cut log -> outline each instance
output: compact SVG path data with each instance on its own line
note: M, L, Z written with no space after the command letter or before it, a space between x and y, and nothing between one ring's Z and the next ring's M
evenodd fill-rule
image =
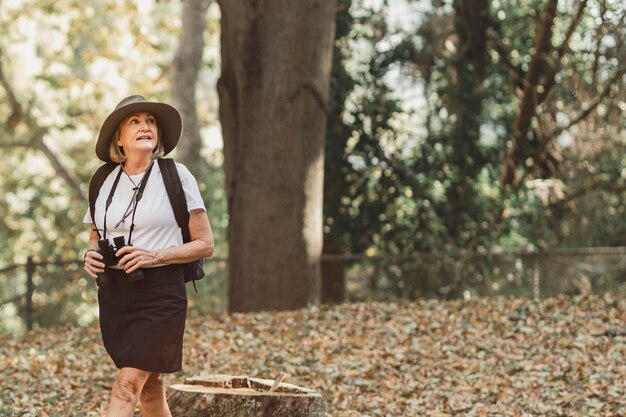
M187 378L184 384L175 384L168 387L167 394L167 400L173 417L321 417L325 416L325 404L320 394L313 390L280 381L272 391L276 381L269 379L253 378L246 376L218 375L206 376Z

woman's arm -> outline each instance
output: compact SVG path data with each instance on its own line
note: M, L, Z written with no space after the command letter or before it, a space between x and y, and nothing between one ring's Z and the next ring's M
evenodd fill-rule
M98 248L98 243L99 237L93 225L90 225L91 229L89 241L87 247L87 251L84 256L84 268L87 273L94 278L97 278L97 274L102 273L104 270L105 264L99 261L102 259L102 255L97 252Z
M121 258L119 264L128 274L142 267L148 267L159 264L179 264L191 262L198 259L212 256L214 251L214 244L212 231L206 211L199 209L195 209L190 211L189 228L192 241L176 247L171 247L159 250L148 250L136 247L128 246L124 247L117 251L116 256Z

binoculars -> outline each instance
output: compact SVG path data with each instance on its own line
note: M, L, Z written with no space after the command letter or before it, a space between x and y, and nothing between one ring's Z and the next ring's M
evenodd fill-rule
M98 286L106 286L111 282L113 273L109 268L118 264L120 259L114 254L120 249L126 246L124 236L120 236L113 239L113 246L108 239L102 239L98 241L99 249L96 251L101 254L103 258L102 261L106 267L103 273L99 274L96 280ZM139 269L131 273L127 274L128 281L137 281L146 277L143 270Z

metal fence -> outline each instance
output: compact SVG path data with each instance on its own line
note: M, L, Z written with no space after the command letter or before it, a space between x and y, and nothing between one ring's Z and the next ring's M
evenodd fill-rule
M345 298L350 301L408 299L428 297L445 298L466 298L476 296L523 296L536 300L561 294L581 294L626 291L626 247L554 249L542 251L514 250L486 253L465 252L443 253L425 253L391 256L326 256L325 261L340 262L343 266L345 287Z
M325 265L332 265L342 288L342 299L348 302L369 301L385 301L426 297L451 298L482 296L523 296L536 299L562 294L601 293L609 291L626 293L626 248L622 247L557 249L541 251L512 250L494 253L459 252L369 256L363 255L325 255L322 260ZM38 327L45 327L62 324L89 324L97 319L97 301L93 280L82 270L83 260L37 262L29 258L25 264L13 265L0 269L0 332L20 333ZM223 258L212 258L205 264L206 278L198 283L198 293L190 293L190 316L214 311L225 311L227 300L227 260Z
M37 327L46 327L64 325L87 325L97 320L97 294L95 282L83 269L83 260L35 262L30 256L26 263L10 265L0 270L0 333L19 334ZM187 290L194 293L189 298L190 316L204 314L213 311L224 311L226 307L226 258L214 257L205 262L206 277L197 283L197 294L190 285Z

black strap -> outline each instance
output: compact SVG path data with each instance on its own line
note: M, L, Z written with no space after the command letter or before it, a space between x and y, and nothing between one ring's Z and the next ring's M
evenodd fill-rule
M128 241L127 240L128 245L132 245L132 234L135 226L134 221L135 215L137 208L137 206L143 195L143 191L144 191L154 163L152 162L142 178L141 184L140 184L136 198L135 206L133 212L129 234Z
M189 215L187 203L181 181L174 160L169 158L160 158L158 160L165 186L174 214L176 221L181 231L183 243L187 243L191 241L191 237L189 227Z
M165 186L174 214L177 223L180 229L184 243L191 242L191 237L189 227L189 220L190 216L184 191L174 160L169 158L160 158L158 160ZM195 280L200 278L193 278L186 276L191 274L186 274L185 282L191 280L196 293L198 292L196 287ZM189 271L193 263L185 264L186 271Z
M108 210L109 207L112 201L113 197L121 176L122 170L121 166L118 174L115 179L109 194L106 201L104 216L103 221L103 239L106 239L106 235L107 229L106 221Z
M118 164L107 163L99 167L94 174L90 183L89 192L89 203L92 223L100 239L106 239L106 233L107 229L106 220L107 214L115 192L122 174L123 168L121 167L115 179L106 201L105 208L105 212L103 222L103 235L101 235L99 230L95 224L95 205L99 191L107 177ZM130 246L134 227L134 219L137 205L143 195L153 164L152 162L143 177L137 192L135 205L131 222L128 243Z
M89 208L94 229L97 233L99 238L103 238L100 233L95 224L95 206L97 198L99 194L100 189L108 176L115 168L117 164L111 162L107 162L98 168L93 175L89 185Z
M191 241L191 236L189 228L189 213L186 199L178 171L174 160L170 158L159 158L158 161L170 203L172 207L177 224L181 230L183 243L187 243ZM118 164L107 163L99 167L94 174L90 183L89 196L90 210L93 222L95 218L95 203L101 187L108 176ZM137 198L140 199L143 192L144 185ZM99 237L101 238L99 231L96 229ZM132 229L134 225L134 220L131 225ZM193 283L195 289L195 282Z

